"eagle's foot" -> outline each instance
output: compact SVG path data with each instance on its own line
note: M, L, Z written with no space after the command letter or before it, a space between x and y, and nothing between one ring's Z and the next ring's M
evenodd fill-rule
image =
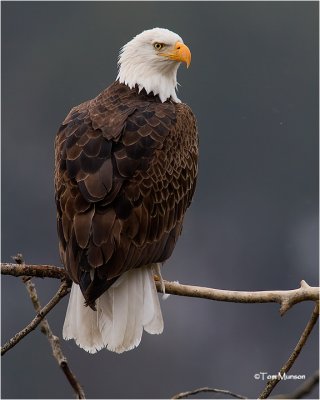
M156 263L158 264L153 264L152 266L154 274L154 279L156 282L160 282L163 295L166 295L165 288L165 286L164 281L162 277L160 267L161 269L161 263Z

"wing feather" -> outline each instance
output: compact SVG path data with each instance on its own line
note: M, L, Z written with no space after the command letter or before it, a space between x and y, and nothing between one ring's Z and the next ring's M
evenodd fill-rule
M170 256L180 232L184 215L193 195L197 171L198 144L195 118L187 105L169 102L161 103L158 98L116 82L97 97L72 109L60 128L56 138L56 165L55 180L61 255L64 265L74 281L78 282L88 304L93 305L97 297L112 284L116 278L129 269L165 260ZM93 280L88 279L88 271L93 268L98 271Z

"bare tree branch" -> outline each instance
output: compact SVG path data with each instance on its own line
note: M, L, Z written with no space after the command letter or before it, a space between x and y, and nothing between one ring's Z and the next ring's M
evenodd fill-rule
M219 301L242 303L265 303L274 302L280 304L280 314L282 315L292 307L293 305L303 301L319 301L320 288L309 286L305 281L301 281L301 285L298 289L282 291L259 291L255 292L241 291L233 291L194 286L178 284L180 283L164 281L165 289L166 293L176 295L201 298ZM61 279L69 279L64 269L49 265L25 265L1 263L1 273L6 275L19 276L34 276L43 278L46 277ZM161 283L156 281L157 291L162 293Z
M298 289L282 291L258 291L254 292L242 291L233 291L194 286L184 285L177 283L164 281L166 293L171 294L192 297L196 297L220 301L240 303L264 303L275 302L281 304L280 313L282 315L292 307L293 305L306 300L315 301L319 300L320 288L310 286L302 279L300 288ZM162 292L160 282L156 282L157 288L159 292Z
M164 284L166 293L175 295L202 298L219 301L242 303L265 303L274 302L280 304L280 314L282 315L294 305L303 301L313 301L317 303L312 315L293 352L279 372L282 375L289 371L299 354L318 319L319 307L318 303L320 291L320 287L311 287L302 279L300 288L292 290L260 291L255 292L222 290L204 287L184 285L174 282L165 281L161 282L155 279L155 281L158 292L163 293L162 284ZM45 316L69 291L70 281L64 269L49 265L25 265L5 263L1 263L1 274L15 276L21 276L48 277L62 280L63 282L55 296L52 299L38 314L30 324L6 343L1 350L2 355L15 345L41 322ZM178 396L186 396L206 391L227 394L234 397L241 398L245 397L221 389L201 388L190 392L186 392L178 394L173 398L183 398ZM267 398L279 381L281 379L275 379L268 382L265 388L259 398Z
M63 353L62 350L59 338L53 334L47 319L43 317L43 318L40 322L40 330L47 338L51 347L53 355L61 369L74 391L78 399L85 399L85 395L83 390L80 384L68 365L67 359ZM31 277L26 276L22 276L21 279L23 283L24 283L35 310L37 314L41 313L41 306L39 298L36 289L35 284L32 282ZM17 264L24 267L24 262L22 254L18 253L17 255L13 257ZM48 270L52 270L51 266Z
M53 278L65 280L69 280L70 279L64 269L55 266L49 265L37 265L29 264L31 265L22 264L16 263L18 264L8 263L1 263L1 274L5 275L9 275L17 277L22 276L32 276L42 278Z
M85 399L85 395L83 390L80 384L70 368L66 358L62 351L60 341L58 337L54 335L46 318L44 318L40 323L41 332L46 335L51 346L53 355L66 377L75 392L78 399ZM38 314L41 310L41 306L34 283L32 282L30 278L23 277L22 279L25 284L31 300L36 311Z
M203 387L194 390L180 393L172 397L172 400L177 399L183 399L196 394L206 392L210 392L222 394L231 396L232 397L240 399L247 399L247 397L234 393L228 390L210 388L208 387Z
M312 313L311 317L306 326L298 342L289 358L282 367L279 372L279 376L275 379L269 380L264 390L260 393L259 399L263 399L267 398L281 379L281 376L284 376L290 369L299 355L309 336L312 330L316 324L318 320L319 316L319 304L316 305Z
M271 397L271 399L299 399L310 393L319 382L319 369L314 374L293 392L288 394L281 394ZM199 388L191 391L182 392L177 394L172 397L172 400L177 399L183 399L193 395L205 392L209 392L218 393L241 399L247 399L247 397L237 394L227 390L208 388L210 387Z
M9 350L13 347L28 334L38 326L43 319L50 311L62 298L68 294L70 290L70 286L68 282L63 282L59 288L57 292L48 303L48 304L41 309L33 320L23 329L19 332L6 343L2 346L1 351L1 355L3 355Z
M318 369L315 373L302 384L293 392L288 394L281 394L270 397L273 399L298 399L302 398L310 393L319 382L319 371Z

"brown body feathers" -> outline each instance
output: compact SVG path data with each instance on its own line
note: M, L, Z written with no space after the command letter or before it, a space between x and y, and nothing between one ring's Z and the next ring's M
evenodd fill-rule
M194 192L197 172L198 142L195 118L188 106L170 101L162 103L157 96L149 95L136 89L129 89L126 85L115 82L94 99L73 108L63 123L56 137L55 148L55 182L59 244L62 261L72 280L79 284L88 305L94 308L95 300L122 274L128 270L149 264L164 261L170 257L180 233L185 212L190 204Z

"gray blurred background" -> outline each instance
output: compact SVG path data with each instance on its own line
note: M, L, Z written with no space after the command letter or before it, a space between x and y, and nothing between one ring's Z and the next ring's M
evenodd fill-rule
M60 265L57 242L53 182L54 154L53 145L56 131L71 107L97 95L116 78L119 48L142 30L158 26L168 28L180 34L192 52L192 67L179 69L179 97L191 106L197 117L200 136L200 164L198 185L193 203L187 214L182 235L172 257L166 264L163 274L166 279L223 289L246 290L293 289L304 279L311 285L318 285L318 2L73 2L2 2L2 261L10 262L12 255L22 251L27 263ZM167 398L179 392L205 386L231 390L250 397L256 397L267 382L255 380L253 374L261 372L276 373L292 351L312 311L312 303L298 304L281 319L276 304L234 304L170 296L162 305L166 329L161 336L144 335L141 345L135 350L119 355L104 350L93 356L80 349L72 342L63 342L63 347L72 368L82 384L89 398ZM37 329L2 358L2 398L73 398L73 393L53 358L46 338ZM34 311L23 284L17 278L3 277L2 282L2 344L33 319ZM318 336L314 331L291 372L309 377L318 366ZM36 283L43 305L54 294L58 286L58 281L37 279ZM60 335L67 303L67 297L48 316L55 333ZM291 392L302 382L289 380L279 384L275 393ZM317 397L317 389L309 397Z

